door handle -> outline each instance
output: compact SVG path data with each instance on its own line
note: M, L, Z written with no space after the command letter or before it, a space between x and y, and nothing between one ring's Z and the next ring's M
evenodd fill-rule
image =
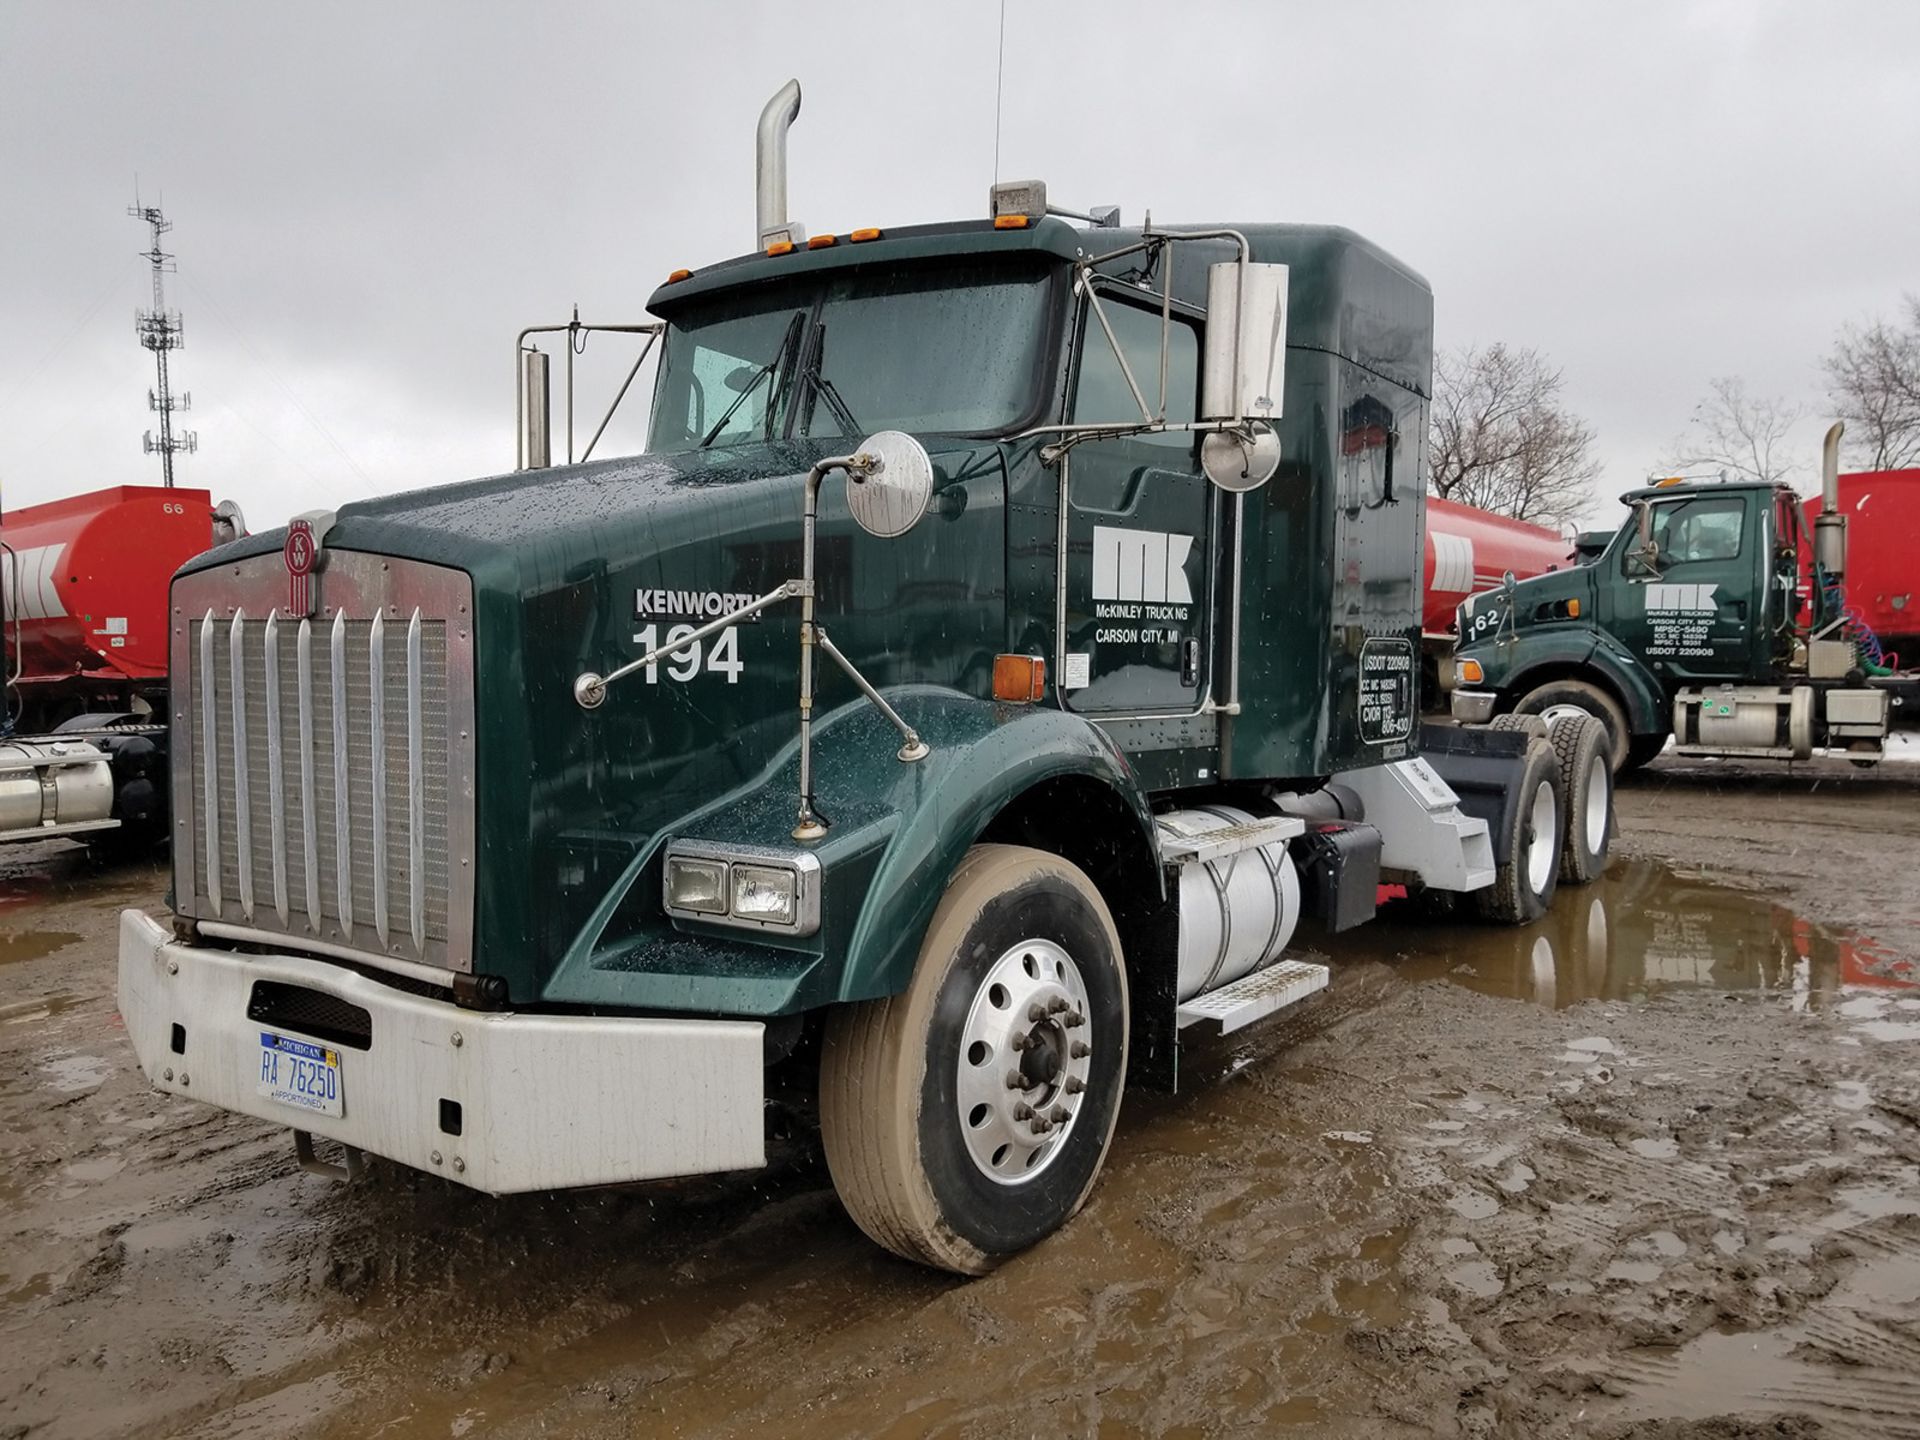
M1747 613L1747 602L1741 598L1729 602L1736 617L1745 620Z

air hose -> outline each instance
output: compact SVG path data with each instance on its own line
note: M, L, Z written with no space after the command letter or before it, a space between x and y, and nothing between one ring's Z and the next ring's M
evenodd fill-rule
M1854 644L1861 669L1868 674L1882 676L1891 674L1899 665L1898 653L1886 650L1875 633L1860 613L1848 604L1841 583L1820 570L1818 576L1829 614L1839 617L1846 638Z

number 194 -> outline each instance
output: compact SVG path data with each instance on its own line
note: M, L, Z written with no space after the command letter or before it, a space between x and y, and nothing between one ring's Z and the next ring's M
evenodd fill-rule
M675 647L661 664L644 667L647 684L658 684L660 669L664 666L669 679L680 682L690 681L703 670L725 674L728 684L737 684L745 666L738 656L737 627L729 626L712 639L710 648L698 641L682 646L675 643L693 635L696 627L684 624L675 626L667 632L663 642L659 637L657 624L648 624L634 636L634 641L643 655L663 644Z

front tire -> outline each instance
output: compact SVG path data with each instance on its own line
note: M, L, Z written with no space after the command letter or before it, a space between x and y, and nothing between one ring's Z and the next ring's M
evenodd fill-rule
M1046 1237L1078 1211L1096 1181L1117 1119L1127 1060L1129 1007L1122 951L1109 910L1086 874L1058 856L1024 847L981 844L957 866L929 927L910 983L900 995L843 1007L829 1019L822 1056L820 1110L824 1147L835 1187L852 1218L876 1242L909 1260L962 1274L979 1275Z
M1529 742L1506 837L1507 859L1497 865L1495 884L1476 893L1476 903L1482 917L1497 924L1527 924L1542 917L1550 907L1560 874L1563 837L1561 818L1564 813L1557 756L1550 743L1536 738Z

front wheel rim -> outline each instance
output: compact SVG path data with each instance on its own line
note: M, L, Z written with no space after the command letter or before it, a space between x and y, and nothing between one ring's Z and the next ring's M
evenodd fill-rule
M1096 1040L1086 984L1073 958L1054 941L1029 939L1009 947L982 975L962 1029L956 1061L956 1109L968 1156L981 1174L999 1185L1014 1186L1031 1182L1059 1158L1084 1109Z
M1530 808L1530 833L1526 853L1527 875L1531 891L1537 895L1545 892L1558 846L1557 827L1557 809L1551 781L1542 781L1537 787Z

